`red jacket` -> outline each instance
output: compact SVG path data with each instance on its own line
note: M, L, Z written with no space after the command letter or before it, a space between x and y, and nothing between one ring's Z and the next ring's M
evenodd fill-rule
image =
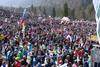
M15 65L15 67L21 67L22 63L21 65L21 62L16 62Z

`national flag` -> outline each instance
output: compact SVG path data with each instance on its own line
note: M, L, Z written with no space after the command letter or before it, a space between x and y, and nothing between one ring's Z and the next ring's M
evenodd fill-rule
M10 18L14 17L13 16L13 14L12 14Z
M86 44L89 44L88 40L86 40Z
M64 25L65 25L69 22L67 20Z
M25 19L25 16L26 10L25 8L22 19L21 23L22 25Z
M72 39L70 35L69 34L66 38L66 41L67 39L70 43L72 40Z
M6 46L6 43L3 45L5 49Z
M84 19L81 19L80 23L82 23Z
M23 22L22 34L23 32L23 39L25 35L25 27Z
M87 21L84 23L88 23L88 19Z
M62 24L64 22L62 21L59 23Z
M77 22L76 27L78 27L78 23Z
M51 18L51 16L47 16L50 18Z
M7 22L7 18L6 19L5 17L4 22Z

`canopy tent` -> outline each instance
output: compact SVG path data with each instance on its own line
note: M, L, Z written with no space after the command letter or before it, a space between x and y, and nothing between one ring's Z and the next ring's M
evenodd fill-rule
M65 21L71 22L70 21L70 19L68 17L64 17L60 20Z

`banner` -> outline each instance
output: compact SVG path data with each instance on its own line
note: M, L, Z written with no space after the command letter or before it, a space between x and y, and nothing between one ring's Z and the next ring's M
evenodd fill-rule
M4 35L2 35L1 34L0 39L3 39L4 37Z
M98 36L96 35L91 35L91 38L89 39L94 40L98 40Z

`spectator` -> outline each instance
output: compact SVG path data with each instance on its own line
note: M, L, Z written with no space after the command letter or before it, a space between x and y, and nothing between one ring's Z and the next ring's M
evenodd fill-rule
M53 65L50 63L50 59L48 59L47 62L48 63L44 66L47 67L51 67Z
M6 67L7 62L5 61L3 61L1 67Z

